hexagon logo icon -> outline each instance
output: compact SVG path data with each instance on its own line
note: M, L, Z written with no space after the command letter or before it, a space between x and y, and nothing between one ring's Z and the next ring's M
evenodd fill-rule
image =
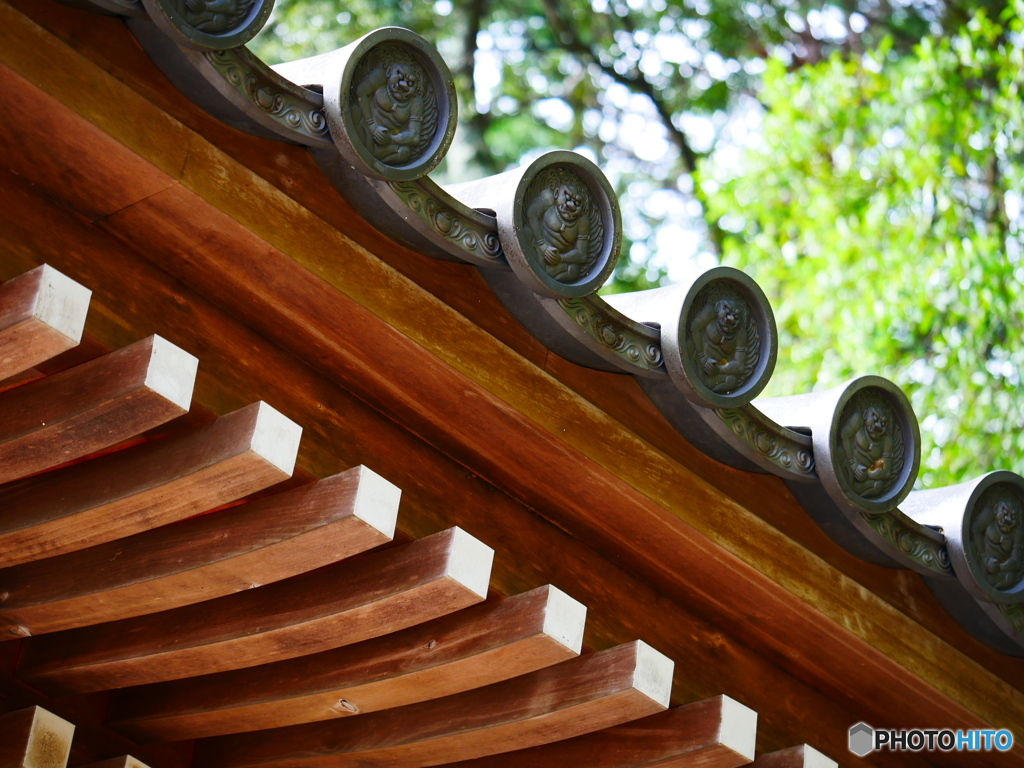
M849 751L858 756L863 757L873 751L873 728L862 722L861 722L849 728Z

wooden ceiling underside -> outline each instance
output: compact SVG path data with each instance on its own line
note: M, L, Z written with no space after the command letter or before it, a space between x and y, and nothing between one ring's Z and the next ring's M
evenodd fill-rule
M505 315L470 271L422 258L391 245L339 203L300 149L240 135L204 116L162 80L119 22L37 1L0 6L0 84L8 110L0 135L0 190L6 239L0 278L9 278L47 261L96 291L86 330L106 348L128 348L156 332L201 358L194 399L220 419L193 429L257 417L246 409L262 397L306 429L297 461L319 484L365 463L403 489L402 547L459 526L497 550L491 587L503 595L525 594L552 582L589 606L586 646L603 651L641 637L676 661L674 697L685 703L727 692L759 712L759 745L769 751L805 740L836 756L845 748L845 729L861 718L879 725L979 726L1024 723L1024 665L982 648L954 626L915 580L857 562L816 534L780 483L719 467L690 449L615 375L582 371L551 356ZM36 665L40 687L109 676L102 684L167 686L169 700L176 684L131 677L159 663L128 660L136 645L74 624L84 612L96 611L96 622L127 621L153 639L159 629L117 614L110 604L143 605L155 597L143 588L109 583L115 602L84 595L21 605L25 618L96 643L70 654L43 641L24 661ZM102 692L68 696L75 722L102 725L110 696ZM161 599L203 587L170 569L162 573ZM8 696L8 709L46 701L17 683ZM137 527L130 532L144 550L171 545ZM224 428L223 463L232 462L230 429ZM876 759L879 765L914 764L896 754ZM244 651L258 657L274 645L257 643ZM13 672L16 653L7 648L0 659ZM150 723L175 721L174 712L151 715ZM196 652L182 648L179 664L190 665ZM99 568L100 554L73 567ZM1001 764L1024 763L1020 749ZM284 685L280 700L302 697Z
M361 465L319 481L292 477L301 428L262 401L215 419L189 410L198 360L157 335L75 365L53 360L81 338L89 292L45 264L0 286L0 476L0 625L7 637L21 638L15 678L54 698L106 692L106 727L148 747L130 747L157 765L172 765L187 754L196 768L246 768L250 766L426 766L493 757L540 749L529 764L604 761L620 768L691 760L723 768L748 764L754 756L756 714L726 697L668 710L673 662L642 641L580 655L587 609L551 585L506 598L488 594L493 551L458 527L393 545L401 491ZM74 725L36 706L0 716L0 768L62 768L72 755ZM74 756L73 765L120 750L121 742Z

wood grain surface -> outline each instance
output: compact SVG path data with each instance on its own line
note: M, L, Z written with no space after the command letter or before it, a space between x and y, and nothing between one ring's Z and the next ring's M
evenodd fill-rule
M92 292L46 264L0 285L0 381L6 380L54 357L77 345L81 338Z
M248 503L59 556L0 570L0 626L26 629L33 635L116 620L176 608L280 580L336 562L390 541L394 534L400 490L365 467L357 467L318 482ZM74 471L84 481L105 474L132 480L139 492L130 498L150 497L160 488L162 520L224 504L275 482L283 475L248 448L258 409L251 407L222 418L166 451L167 445L147 446L149 458L141 462L143 469L169 470L173 463L168 453L197 464L193 472L168 471L169 481L163 487L144 471L125 472L125 456L135 448L106 460L106 468L84 466ZM116 508L116 516L103 504L110 519L117 519L118 534L131 530L132 513L144 505L140 499L137 506ZM147 523L156 521L154 502L149 502ZM223 448L211 456L207 449L212 440ZM215 440L218 432L231 441ZM102 485L109 490L113 478Z
M509 679L568 659L580 653L586 608L554 587L546 586L509 598L489 601L445 617L392 634L339 649L248 669L130 689L114 698L109 722L113 728L139 740L182 740L326 720L390 708L438 698Z
M188 412L198 360L156 335L143 340L71 369L0 394L0 483L50 469L112 446Z
M751 764L751 768L838 768L838 763L808 745L799 746L777 751L763 755Z
M82 768L149 768L148 766L135 758L131 756L124 756L90 764L87 766L82 766Z
M457 527L404 545L350 559L333 566L272 584L169 611L29 639L17 676L46 692L83 692L124 687L253 666L338 647L393 632L482 601L486 594L493 551Z
M915 696L889 679L854 673L826 695L806 681L805 675L820 684L824 678L807 663L821 653L842 661L845 646L832 634L818 633L812 642L776 619L766 605L757 610L758 621L787 639L785 656L776 657L762 645L751 646L725 631L682 595L670 599L622 565L612 550L600 553L550 523L526 505L442 453L282 349L271 344L198 293L168 275L105 234L87 225L22 180L0 171L0 187L12 216L10 249L2 266L16 274L46 258L85 284L105 286L93 303L90 333L112 345L129 342L138 328L158 328L205 359L197 381L197 399L216 412L227 412L263 395L289 405L288 414L308 428L300 454L306 468L322 477L362 462L379 468L403 489L404 530L417 538L457 524L488 541L501 542L495 565L495 588L510 595L548 583L558 584L591 607L586 644L599 650L641 635L677 659L684 659L674 682L683 697L695 701L727 690L759 712L763 747L777 750L803 738L821 746L843 742L848 726L867 710L889 718L893 713L948 712L949 699ZM145 285L147 302L126 304L117 298L138 290ZM808 735L798 725L809 711L815 712L815 733ZM989 663L1012 676L1018 667L1003 657ZM913 766L913 761L901 755L887 755L883 764ZM260 349L259 365L239 365L252 357L252 349ZM43 244L34 237L43 226L51 235ZM835 669L828 669L828 680L837 680ZM984 658L977 642L965 639Z
M206 425L172 438L153 441L43 475L36 476L0 489L0 565L6 566L61 555L158 527L224 505L290 477L302 429L263 402L254 404ZM106 427L98 417L93 427L102 435L136 419L131 412L137 409L131 400L118 409L108 411ZM77 572L66 572L65 581L77 579ZM45 384L49 379L25 386L25 390ZM0 612L7 607L0 590ZM21 389L6 394L16 395Z
M750 763L754 757L757 714L725 695L672 709L621 725L558 742L471 761L451 764L445 768L554 768L578 766L582 768L737 768Z
M358 766L362 768L422 768L460 759L470 759L567 738L632 720L664 709L668 700L672 663L644 643L635 642L558 664L511 680L440 699L329 722L293 726L252 734L224 736L202 741L197 745L196 768L242 768L246 766L304 767L325 766Z

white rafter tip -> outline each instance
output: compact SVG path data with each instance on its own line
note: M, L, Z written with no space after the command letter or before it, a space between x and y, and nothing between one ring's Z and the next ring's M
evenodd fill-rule
M288 476L293 473L302 431L300 426L268 404L260 401L250 448L258 455Z
M353 506L353 514L389 538L393 539L396 527L401 494L401 489L365 466L358 466L358 485Z
M838 763L812 747L805 744L803 747L803 768L838 768Z
M46 753L44 757L46 765L66 765L70 752L75 726L70 722L41 707L36 706L32 721L31 732L27 765L35 764L32 760L34 745L38 744L40 749L45 749ZM44 764L44 760L39 760L40 765Z
M755 755L757 712L727 696L721 697L721 723L718 742L749 761L754 761Z
M32 313L35 318L65 336L76 345L81 341L92 293L93 292L47 264L40 266L40 286Z
M548 589L543 628L543 633L557 641L577 655L581 653L587 613L587 607L581 603L554 586L548 584Z
M159 336L153 335L150 362L145 382L146 387L159 394L185 411L189 410L198 367L198 359L187 352Z
M490 579L490 573L494 555L494 550L460 528L454 526L452 530L452 540L449 552L447 575L483 598L486 598Z
M666 709L670 702L674 668L674 662L668 657L642 641L636 641L637 649L636 664L633 684L634 688L658 703Z

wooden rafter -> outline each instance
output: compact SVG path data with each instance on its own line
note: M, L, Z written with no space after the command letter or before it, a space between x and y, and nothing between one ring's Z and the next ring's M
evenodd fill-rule
M114 699L110 723L117 729L141 740L181 740L319 721L382 710L450 695L515 677L573 657L580 652L586 608L556 588L548 586L502 600L494 600L390 635L334 650L258 667L128 690Z
M82 337L91 292L46 264L0 286L0 382L21 373L77 345Z
M756 736L756 713L728 697L720 696L672 709L612 728L525 750L501 754L475 761L450 765L446 768L563 768L576 765L591 768L735 768L753 761Z
M588 655L503 682L435 700L340 720L209 739L198 744L196 768L244 768L262 766L281 768L336 766L423 768L460 759L470 759L567 738L642 717L666 708L671 682L672 661L642 643L633 643Z
M0 411L6 415L0 426L0 483L51 469L116 445L187 412L197 369L197 359L158 336L153 336L69 370L0 394ZM19 540L18 529L10 526L0 540L9 554L17 547L18 555L7 554L2 561L7 565L33 558L34 552L51 552L42 544Z
M390 541L394 533L400 490L363 466L318 482L236 507L125 537L125 515L116 516L119 538L108 543L0 571L0 591L8 595L0 604L0 623L25 628L33 635L122 619L204 601L316 569ZM211 473L219 462L210 460L201 471L179 475L161 495L178 509L206 510L231 501L281 479L256 450L236 450L219 463L231 463L230 472ZM76 472L83 485L95 481L104 459L84 465ZM167 452L149 452L148 464L162 467ZM117 468L124 476L125 462L106 460L106 469ZM132 510L146 506L137 500L125 508ZM154 522L152 506L146 521ZM52 477L45 488L53 489ZM194 447L194 438L184 441Z

